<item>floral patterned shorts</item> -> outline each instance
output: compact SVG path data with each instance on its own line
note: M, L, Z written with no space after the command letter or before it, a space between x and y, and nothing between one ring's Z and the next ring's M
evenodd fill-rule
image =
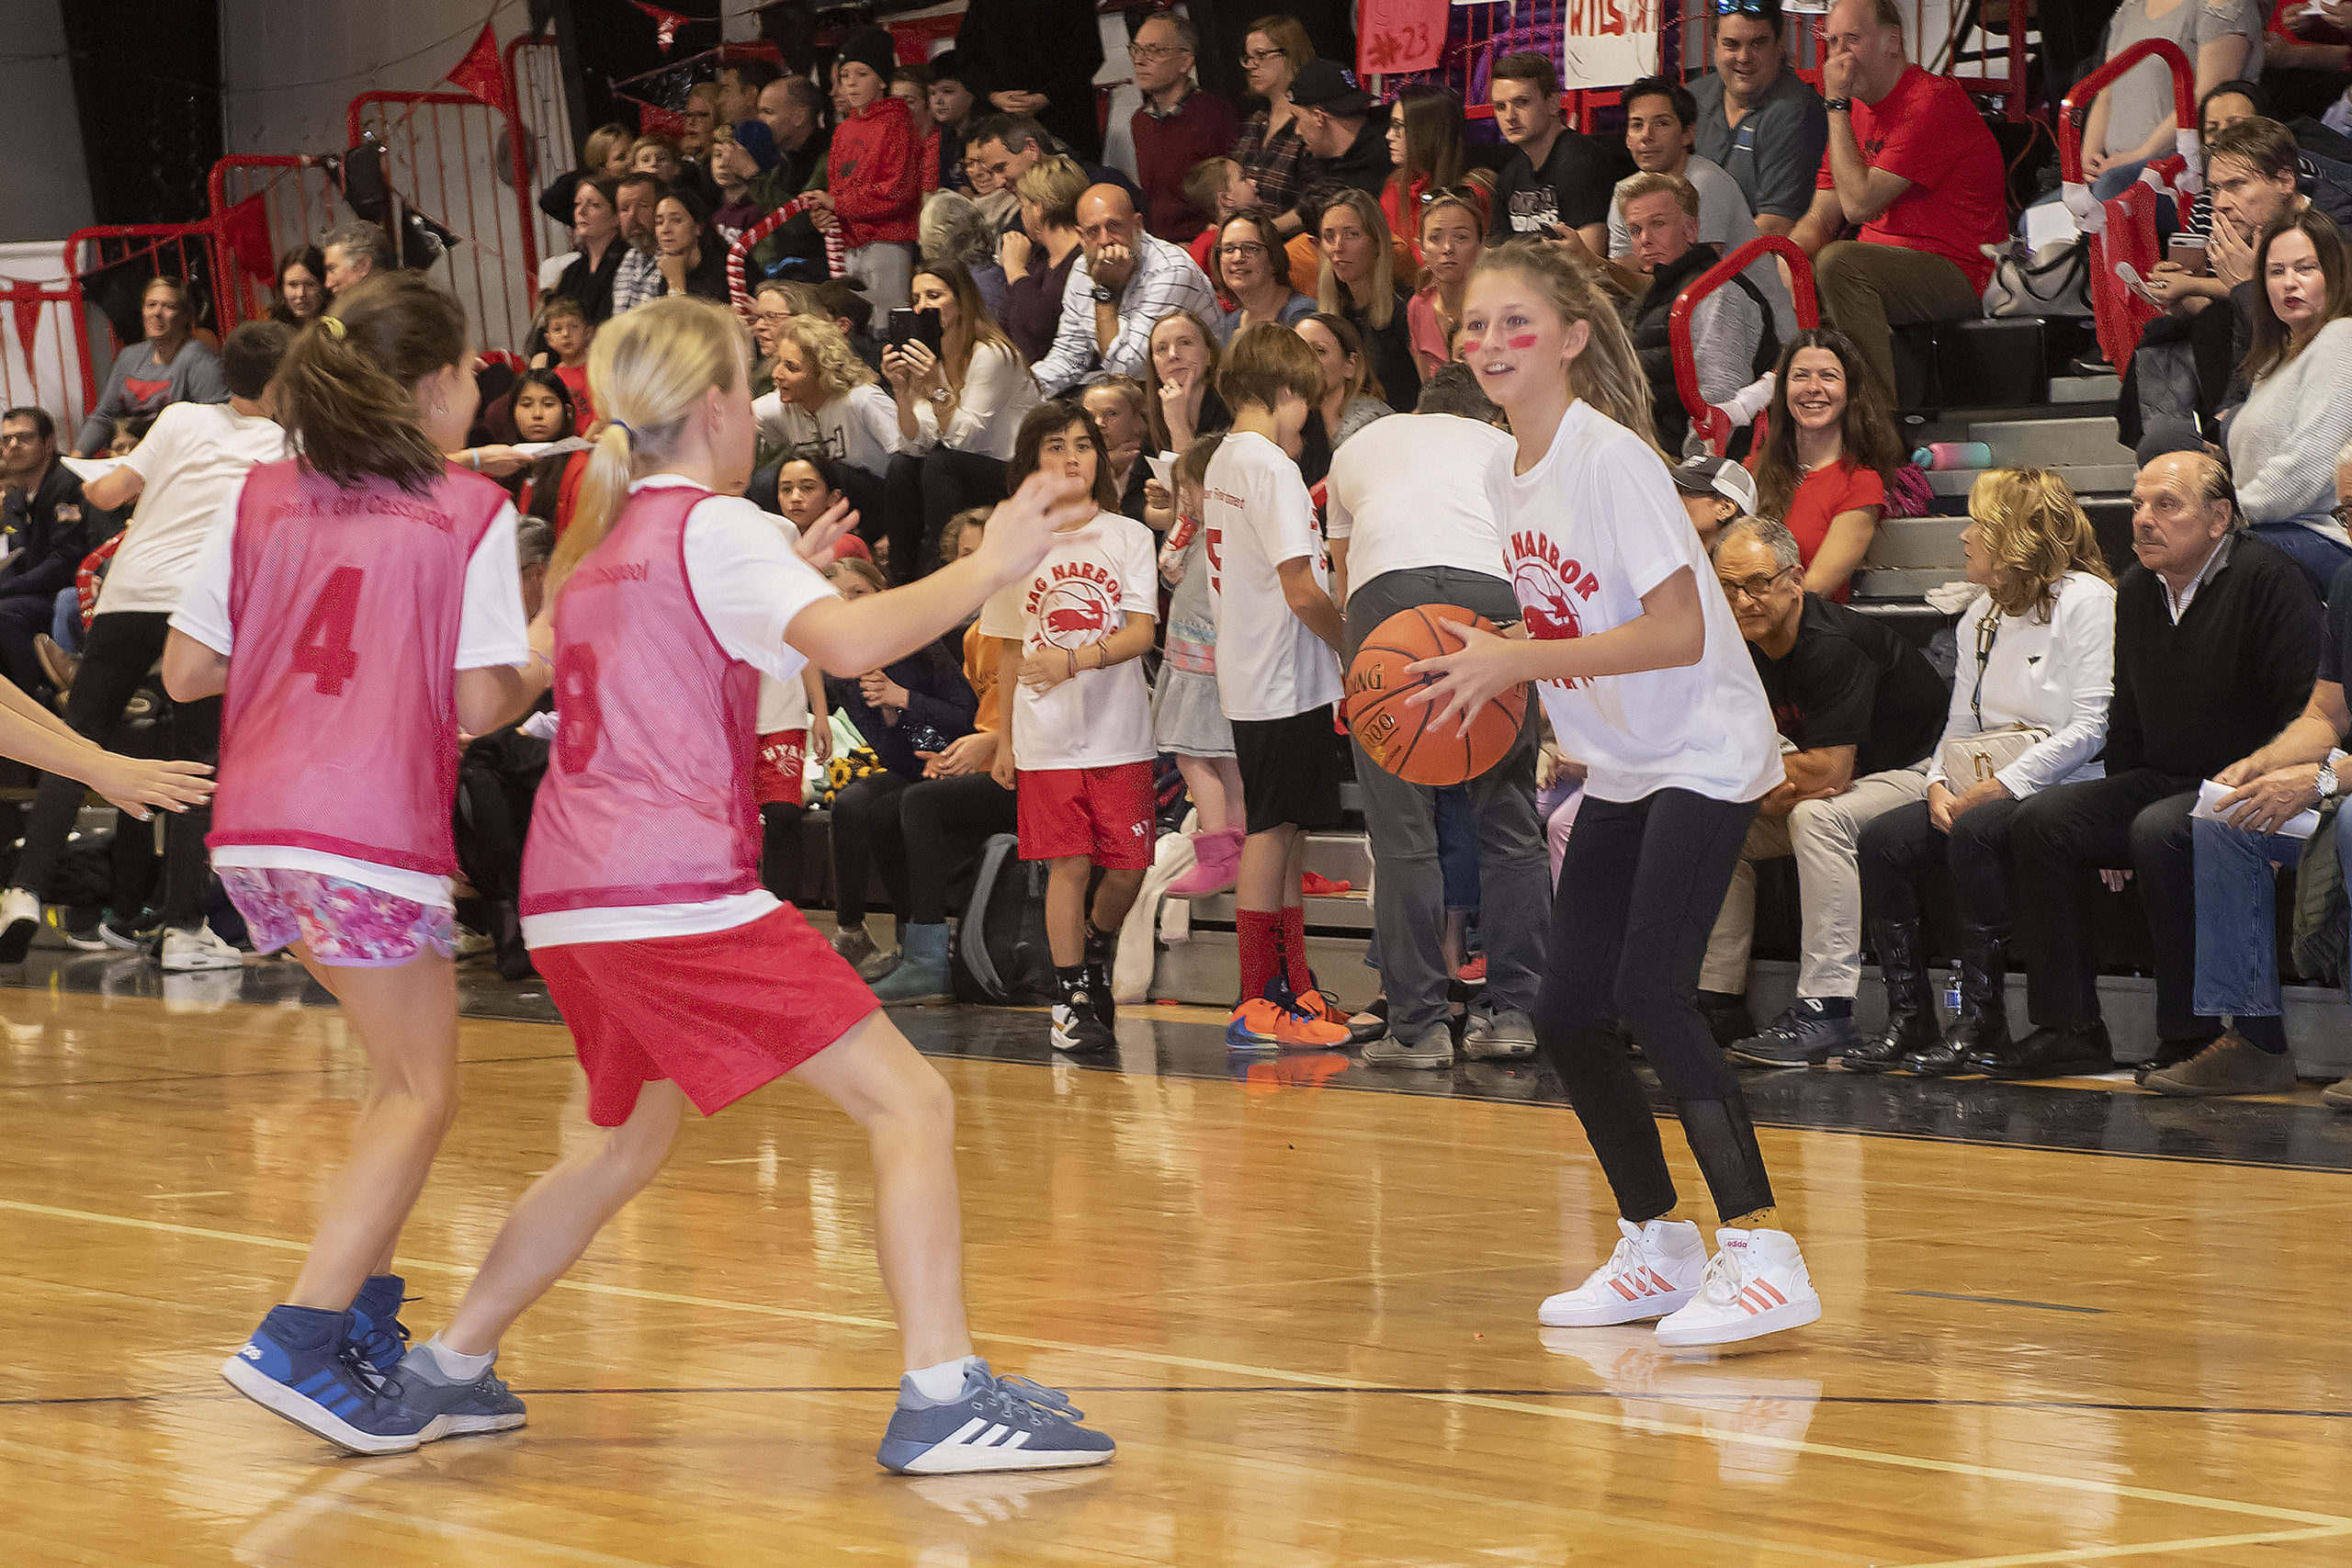
M413 961L428 948L447 958L456 953L454 911L447 907L424 905L365 885L306 870L223 866L218 870L225 889L246 922L256 951L271 953L303 941L312 959L326 965L358 967L395 966Z

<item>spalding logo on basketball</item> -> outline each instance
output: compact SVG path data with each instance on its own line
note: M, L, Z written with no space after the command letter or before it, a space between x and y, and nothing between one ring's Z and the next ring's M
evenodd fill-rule
M1491 769L1513 749L1524 727L1528 696L1524 685L1507 690L1487 705L1464 734L1457 734L1458 716L1438 730L1431 728L1435 706L1410 705L1402 699L1433 678L1408 673L1408 665L1460 649L1463 643L1442 628L1446 620L1491 633L1497 629L1482 617L1460 606L1437 604L1408 608L1381 623L1362 644L1348 671L1344 716L1356 740L1379 767L1408 782L1433 787L1464 783Z

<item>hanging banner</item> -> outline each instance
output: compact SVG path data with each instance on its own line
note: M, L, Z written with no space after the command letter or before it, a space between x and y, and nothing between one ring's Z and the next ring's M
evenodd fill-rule
M1412 73L1434 69L1439 65L1446 39L1449 6L1446 0L1363 0L1358 27L1359 53L1357 66L1358 75Z
M509 96L492 28L486 23L464 59L444 79L483 104L503 112L510 107Z
M1563 88L1620 86L1656 73L1660 59L1661 0L1566 0L1559 43Z

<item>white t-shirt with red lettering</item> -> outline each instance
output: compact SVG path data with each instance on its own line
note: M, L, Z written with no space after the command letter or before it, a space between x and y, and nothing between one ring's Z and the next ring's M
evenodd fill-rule
M1157 614L1156 540L1146 525L1120 515L1099 513L1085 525L1059 533L1035 571L1001 588L983 607L978 626L982 636L1019 641L1026 657L1058 657L1104 640L1136 615L1152 619ZM1140 660L1129 660L1108 668L1087 670L1042 694L1016 685L1012 714L1016 767L1024 772L1109 767L1152 760L1155 755L1148 686Z
M1671 787L1729 802L1755 800L1783 780L1779 740L1767 697L1733 615L1661 458L1640 438L1578 400L1566 412L1545 456L1524 474L1514 474L1516 446L1498 452L1487 471L1487 490L1502 531L1505 564L1531 636L1539 640L1593 635L1618 627L1643 615L1642 597L1686 569L1696 578L1706 631L1703 650L1692 666L1542 683L1537 688L1564 752L1588 768L1587 791L1598 799L1630 803Z
M1217 624L1216 662L1223 710L1230 721L1265 721L1290 717L1340 700L1342 686L1337 657L1291 610L1280 581L1279 566L1302 557L1309 561L1316 581L1328 589L1329 570L1310 495L1295 463L1272 442L1255 433L1234 432L1222 442L1205 475L1203 513L1210 589Z

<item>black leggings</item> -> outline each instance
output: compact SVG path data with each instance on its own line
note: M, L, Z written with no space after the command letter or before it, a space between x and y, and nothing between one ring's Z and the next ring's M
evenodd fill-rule
M762 882L769 893L783 901L797 905L802 902L803 827L805 809L801 806L780 802L761 805L760 811L763 826Z
M949 879L962 857L950 849L950 834L990 834L1016 829L1015 793L998 786L987 773L928 780L910 786L898 796L908 899L904 913L909 924L943 924L946 917L945 901Z
M1964 923L2007 936L2013 923L2009 852L2009 824L2020 803L2015 800L1996 800L1975 807L1957 818L1949 836L1933 827L1925 800L1883 814L1865 828L1859 841L1858 859L1866 919L1918 920L1922 915L1916 879L1938 857L1948 863Z
M959 512L972 506L991 505L1005 499L1007 463L982 454L964 452L939 446L923 454L904 454L893 458L886 478L886 512L889 548L889 577L895 586L911 582L939 567L938 549L946 524Z
M161 656L167 637L169 615L158 612L115 612L95 616L63 716L69 727L105 748L113 745L127 706ZM185 812L165 814L165 873L160 914L165 925L192 930L204 921L209 870L204 840L209 825L209 807L195 807ZM86 793L82 783L58 774L43 774L25 832L25 844L11 879L14 885L40 895L54 873ZM183 705L160 698L165 708L158 731L166 759L214 762L218 760L221 703L217 697ZM126 919L137 918L136 908L116 909Z
M1773 1198L1738 1082L1696 1005L1697 984L1711 931L1722 908L1755 807L1670 788L1626 804L1588 798L1580 808L1557 877L1545 974L1534 1017L1537 1040L1556 1070L1626 1220L1638 1224L1667 1214L1678 1201L1647 1098L1615 1032L1620 1021L1632 1031L1679 1113L1720 1215L1727 1220L1773 1205Z
M912 781L888 772L853 781L836 794L831 807L831 835L835 874L835 910L838 923L844 928L863 923L867 911L868 895L874 874L879 870L894 912L906 909L905 859L896 798Z

